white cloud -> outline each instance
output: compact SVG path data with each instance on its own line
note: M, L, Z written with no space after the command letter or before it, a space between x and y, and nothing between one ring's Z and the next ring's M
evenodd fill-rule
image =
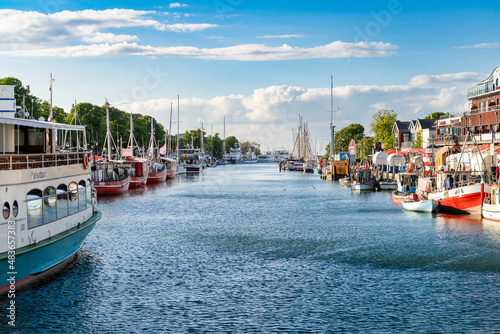
M373 42L346 43L346 42L337 41L329 44L309 48L293 47L286 44L279 46L271 46L260 44L248 44L217 48L199 48L191 46L161 47L146 46L135 43L129 43L125 42L113 44L101 44L83 45L41 49L18 49L10 51L0 51L0 54L17 56L34 57L40 56L44 57L49 56L69 57L127 55L160 56L176 56L205 59L248 61L272 61L296 59L331 58L340 58L353 57L357 58L376 57L383 57L393 55L397 47L389 43Z
M290 34L288 35L266 35L258 37L259 38L267 39L284 38L299 38L306 37L303 35Z
M470 46L462 46L456 47L457 46L453 47L459 49L476 48L500 48L500 43L496 42L492 43L480 43Z
M264 148L291 144L291 129L298 125L298 117L300 113L308 124L312 138L318 138L318 146L325 146L329 139L330 105L330 88L309 88L282 85L256 89L249 95L218 96L210 99L190 98L181 99L181 125L183 129L198 128L200 117L206 126L214 125L214 132L222 132L222 118L226 117L227 134L259 142ZM420 85L415 84L382 86L373 85L345 86L334 88L335 101L340 110L335 112L334 123L340 129L352 123L362 124L365 128L365 133L369 135L369 124L372 120L372 116L378 109L392 109L396 111L400 120L409 120L424 117L436 111L455 113L463 112L466 99L466 87L457 87L454 82L444 78L462 78L461 73L431 76L441 78L440 85L444 82L448 85L443 87L430 84ZM130 102L124 101L114 105L123 110L137 112L147 110L163 124L168 124L167 116L172 102L176 105L176 100L159 99L155 100ZM420 76L414 76L409 82L417 82ZM470 73L471 77L482 77L482 74L477 74Z
M173 8L188 7L188 5L187 4L183 4L178 2L174 3L170 3L169 5L169 8Z
M485 74L470 72L462 72L460 73L447 74L435 75L418 75L414 77L410 80L410 85L415 86L421 86L437 84L446 83L460 83L464 82L470 84L484 80Z
M166 25L166 30L177 32L186 32L201 31L210 28L217 27L217 25L215 24L210 24L204 23L200 24L184 23L180 23L176 24Z
M52 14L45 14L37 12L26 12L14 10L0 10L0 44L9 45L14 49L21 45L44 45L48 43L59 43L71 41L115 42L136 40L138 36L120 35L115 35L111 33L101 33L105 29L116 29L130 27L148 27L160 30L167 29L165 25L155 20L146 18L155 12L149 11L140 11L124 9L109 9L105 10L63 11Z

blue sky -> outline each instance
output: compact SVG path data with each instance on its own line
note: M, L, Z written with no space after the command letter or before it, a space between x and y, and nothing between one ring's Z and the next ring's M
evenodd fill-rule
M48 85L50 72L54 77L54 104L69 110L73 101L103 104L105 98L123 110L152 115L168 128L170 106L180 94L181 131L199 127L202 120L207 131L222 132L222 118L226 116L226 134L261 143L263 149L279 146L292 146L291 129L297 126L299 112L304 118L316 143L316 151L322 151L329 139L330 75L334 76L336 109L335 123L339 129L351 123L361 123L368 135L371 116L379 109L394 109L402 120L421 118L435 111L458 113L466 108L465 89L481 81L499 64L498 5L494 1L471 2L397 0L381 1L312 1L308 2L228 0L171 2L37 0L33 1L4 1L0 5L0 75L17 77L30 86L34 93L45 100L49 98Z

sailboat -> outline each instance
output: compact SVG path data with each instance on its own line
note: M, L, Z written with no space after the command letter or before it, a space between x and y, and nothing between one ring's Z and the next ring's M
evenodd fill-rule
M104 145L107 154L102 157L93 164L91 174L94 186L98 195L107 195L126 193L129 189L131 178L129 174L129 166L118 161L112 159L111 144L112 142L114 147L116 147L111 135L109 123L109 104L106 99L106 122L107 130ZM75 107L75 115L77 115L76 106Z
M223 150L222 155L223 153L222 159L217 163L220 165L227 165L228 163L226 156L226 142L225 125L225 118L224 116L224 121L223 133L224 137L223 142Z
M179 94L177 97L178 106L177 115L177 134L176 153L175 157L176 163L175 161L176 170L176 174L186 174L187 172L186 168L184 165L180 164L179 145L179 133L180 111Z
M170 119L168 141L168 146L166 150L166 157L161 158L161 159L166 166L167 171L166 174L166 179L171 179L175 178L176 174L177 166L177 160L170 157L169 156L171 153L171 139L172 117L172 102L171 104ZM178 138L178 134L177 136L177 140ZM178 144L177 147L178 149Z

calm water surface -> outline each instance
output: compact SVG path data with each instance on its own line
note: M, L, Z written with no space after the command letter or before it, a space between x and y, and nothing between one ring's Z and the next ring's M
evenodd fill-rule
M16 333L121 333L202 332L299 332L303 333L334 332L487 333L500 332L500 223L460 216L434 215L405 212L400 205L391 203L390 192L356 194L334 182L321 180L318 175L304 175L292 172L280 173L275 165L253 165L225 166L205 170L200 176L181 176L171 182L134 191L119 197L101 197L98 204L104 215L85 242L78 258L71 267L53 278L18 292L16 331L6 327L6 317L2 312L1 329ZM6 300L0 300L3 313Z

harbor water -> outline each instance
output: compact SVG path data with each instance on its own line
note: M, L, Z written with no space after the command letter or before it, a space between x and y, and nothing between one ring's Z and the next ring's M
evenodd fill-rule
M248 333L290 332L311 333L337 332L416 333L500 333L500 224L472 217L404 212L400 204L392 203L390 192L355 193L335 182L321 180L318 175L282 172L273 164L222 166L206 169L199 175L179 176L172 181L132 191L122 196L98 198L102 218L85 241L76 261L56 275L18 291L16 295L16 328L8 327L6 318L7 298L0 299L2 318L0 332L23 333L144 333L225 332Z

